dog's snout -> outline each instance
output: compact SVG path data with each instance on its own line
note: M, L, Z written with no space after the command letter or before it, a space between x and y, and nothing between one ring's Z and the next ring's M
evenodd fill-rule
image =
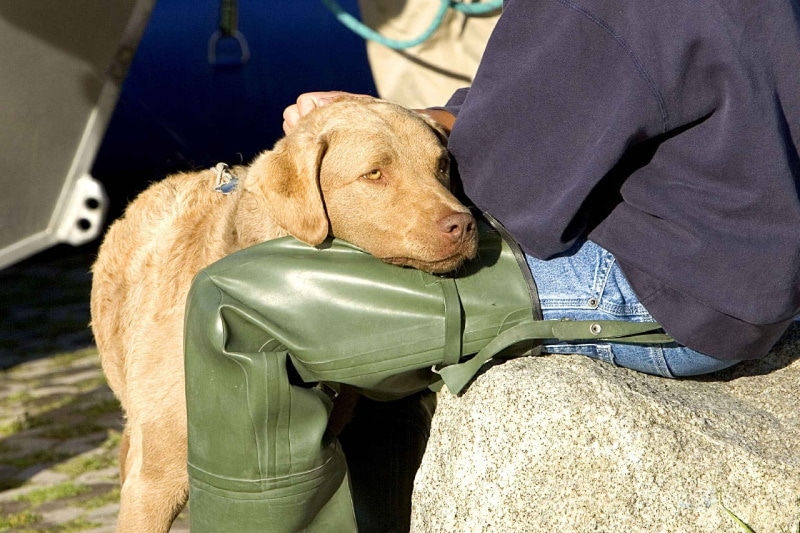
M470 237L475 231L475 220L469 213L453 213L439 220L439 229L450 239L455 242L461 241L466 237Z

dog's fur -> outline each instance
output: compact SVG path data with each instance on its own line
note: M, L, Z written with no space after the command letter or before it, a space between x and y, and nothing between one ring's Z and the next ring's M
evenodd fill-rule
M306 115L291 134L257 157L251 166L232 169L241 180L235 192L226 196L214 190L216 175L213 170L175 175L151 186L129 205L124 216L110 227L95 264L91 300L92 326L108 382L120 401L127 417L120 451L121 495L118 532L166 532L186 502L188 487L186 467L187 448L182 337L185 299L193 276L207 265L242 248L289 234L308 244L318 245L330 234L349 241L385 261L433 272L448 272L476 254L477 244L475 222L468 210L449 191L448 155L443 145L444 133L434 122L414 112L383 101L366 98L341 98Z

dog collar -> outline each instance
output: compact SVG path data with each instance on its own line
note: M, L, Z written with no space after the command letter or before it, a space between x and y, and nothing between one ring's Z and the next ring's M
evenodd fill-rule
M226 163L220 162L214 168L216 175L215 187L214 190L223 194L227 195L235 191L238 187L238 178L232 174L229 167Z

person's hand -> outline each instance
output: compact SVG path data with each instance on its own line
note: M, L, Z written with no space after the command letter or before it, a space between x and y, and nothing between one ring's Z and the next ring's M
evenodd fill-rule
M450 134L456 119L456 117L447 111L440 109L415 109L416 112L427 116L432 119L444 128L448 135Z
M287 107L283 113L283 129L285 134L289 133L293 130L300 119L316 108L321 107L330 102L337 97L342 96L369 97L367 95L350 93L339 91L322 91L320 92L310 92L301 94L297 99L296 103Z
M295 127L300 119L316 108L323 106L340 96L362 97L369 98L369 95L344 92L342 91L318 91L314 92L303 93L297 98L296 103L289 106L283 111L283 129L285 134L289 134ZM455 121L455 117L446 111L439 109L416 109L415 111L426 115L436 121L444 127L448 134L452 128Z

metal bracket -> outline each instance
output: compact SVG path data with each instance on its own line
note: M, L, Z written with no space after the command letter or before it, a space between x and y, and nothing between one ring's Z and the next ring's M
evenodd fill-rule
M108 202L106 193L101 184L90 175L84 174L76 182L64 207L63 214L58 223L56 230L56 237L59 242L65 242L77 246L85 243L97 237L102 230Z

